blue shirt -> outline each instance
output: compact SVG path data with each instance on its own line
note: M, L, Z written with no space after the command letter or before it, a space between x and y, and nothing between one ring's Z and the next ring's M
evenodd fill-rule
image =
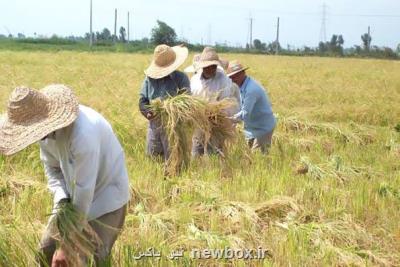
M251 78L247 76L240 89L241 103L241 111L234 116L235 119L244 121L244 129L246 138L250 139L260 137L270 132L274 129L276 124L276 120L272 110L271 104L267 94L263 87Z

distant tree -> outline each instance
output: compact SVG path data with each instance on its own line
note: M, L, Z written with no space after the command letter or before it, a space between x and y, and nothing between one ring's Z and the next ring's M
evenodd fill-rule
M355 49L356 54L360 55L362 53L362 49L361 46L357 45L356 44Z
M88 31L86 34L85 32L84 39L86 40L90 40L90 34ZM93 40L96 39L96 33L92 33Z
M399 43L396 50L398 55L400 56L400 45Z
M110 30L108 28L104 28L102 32L101 31L100 35L98 39L106 41L111 40L112 40L112 36Z
M372 40L371 36L367 33L366 33L361 36L361 37L363 44L364 49L365 51L369 51L371 42Z
M324 42L320 42L318 48L318 52L321 54L326 53L328 51L328 47L327 46Z
M255 39L253 42L253 45L256 50L261 50L259 51L265 50L266 46L266 44L261 42L259 39Z
M152 29L151 36L151 42L157 45L162 44L173 45L176 43L177 37L175 30L164 22L157 20L157 26Z
M124 27L120 27L119 32L120 36L119 37L120 41L124 43L126 42L126 31Z
M307 46L305 46L304 49L304 53L307 54L312 54L314 52L312 48Z
M20 33L18 33L17 36L19 39L25 39L26 37L24 34Z
M342 35L339 35L338 37L338 41L337 42L338 46L343 47L344 43L344 40Z
M329 50L333 51L335 48L337 44L338 38L338 36L334 34L334 36L333 34L329 43Z

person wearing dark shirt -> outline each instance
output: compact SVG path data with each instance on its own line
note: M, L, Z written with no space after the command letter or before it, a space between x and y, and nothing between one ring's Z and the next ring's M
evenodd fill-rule
M169 156L169 149L167 135L159 120L149 107L150 102L155 99L159 98L162 100L168 97L173 97L179 94L186 92L190 93L190 81L186 74L177 70L185 61L188 56L188 48L181 46L170 47L166 45L160 45L155 48L153 61L145 72L146 76L141 89L139 101L139 107L142 114L145 118L149 120L149 126L147 136L147 154L153 157L162 156L166 161Z

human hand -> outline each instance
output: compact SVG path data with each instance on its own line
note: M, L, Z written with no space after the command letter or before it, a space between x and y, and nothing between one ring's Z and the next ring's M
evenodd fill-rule
M146 118L149 120L153 120L156 116L153 112L149 111L146 115Z
M65 253L62 249L58 249L54 254L52 260L52 262L51 267L68 267L67 258Z

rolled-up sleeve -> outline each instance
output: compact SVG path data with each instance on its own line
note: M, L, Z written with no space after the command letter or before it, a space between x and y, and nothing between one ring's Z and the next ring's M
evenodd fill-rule
M87 216L92 204L99 170L100 150L95 136L86 136L82 133L72 140L71 150L74 161L73 181L72 190L72 203L78 211L80 211L83 215Z
M59 161L55 159L52 155L47 149L45 145L41 145L40 150L40 158L44 165L45 174L48 179L48 188L53 195L54 203L55 206L63 199L69 198L67 191L64 177L60 167Z

